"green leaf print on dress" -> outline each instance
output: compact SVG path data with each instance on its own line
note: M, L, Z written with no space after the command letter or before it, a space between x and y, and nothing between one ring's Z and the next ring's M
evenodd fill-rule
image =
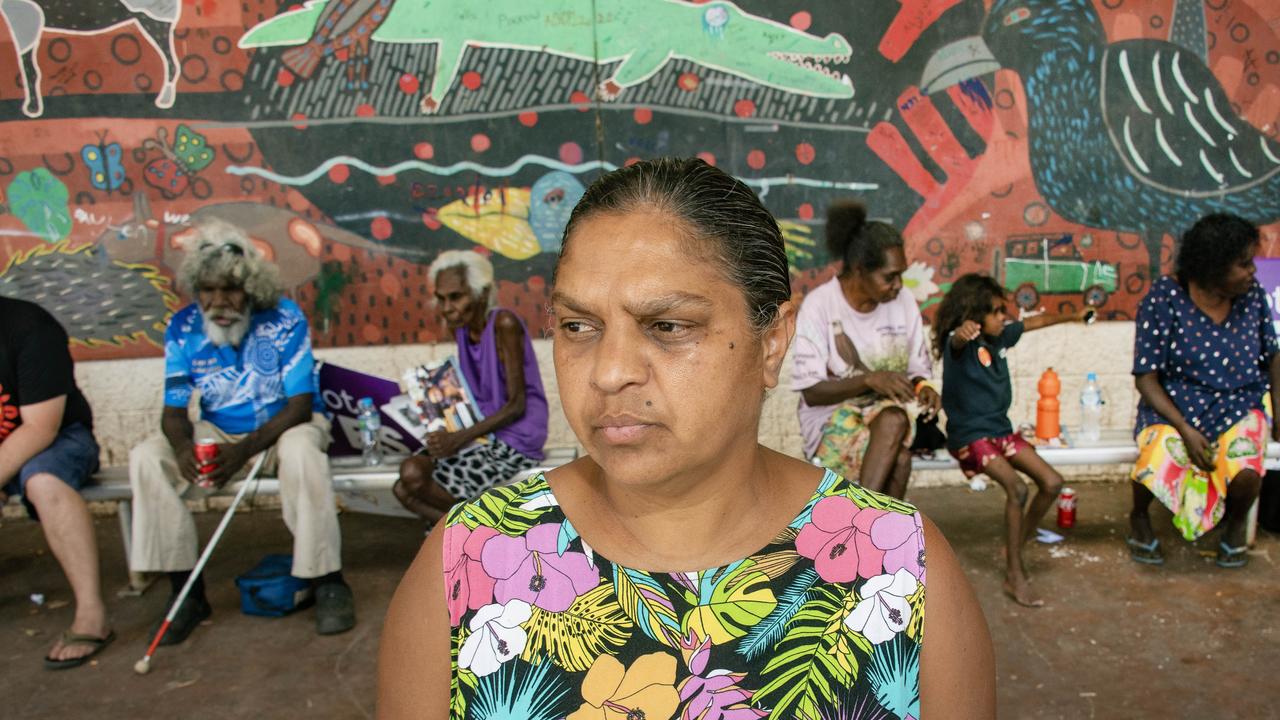
M713 644L720 645L747 634L751 627L767 616L777 605L771 586L769 576L762 572L749 560L743 560L723 568L698 573L696 605L685 614L681 624L681 635L686 638L691 630L695 630L698 637L710 638Z
M737 646L737 652L749 660L752 660L770 650L782 636L792 619L808 599L808 592L819 579L816 570L808 568L799 574L778 598L777 604L773 611L753 627Z
M551 660L565 670L573 672L587 671L598 655L613 654L626 643L634 626L617 602L611 584L604 583L574 600L569 609L555 614L533 606L531 618L524 624L529 638L520 659L531 662Z
M448 517L447 524L452 525L459 521L472 531L479 526L490 527L502 534L514 537L520 536L539 523L543 516L554 509L555 505L545 504L529 508L521 507L537 496L550 492L544 475L539 475L516 485L495 487L468 502L455 506Z
M872 644L846 627L844 621L852 610L855 599L853 594L835 583L812 588L809 598L795 615L782 638L774 648L774 654L759 675L766 683L753 695L753 706L770 710L773 718L819 717L820 707L829 707L834 703L836 689L852 685L857 677L859 662L851 650L856 647L865 654L870 652Z
M670 647L676 647L681 633L680 622L671 599L660 583L650 574L613 565L613 581L618 601L624 612L647 637Z

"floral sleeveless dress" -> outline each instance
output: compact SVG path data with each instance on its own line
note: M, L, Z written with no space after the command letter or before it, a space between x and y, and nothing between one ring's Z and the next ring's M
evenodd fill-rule
M919 663L925 595L925 556L920 515L908 504L866 490L828 471L807 506L771 543L756 554L726 566L690 573L650 573L620 566L597 554L578 536L540 473L517 485L497 487L451 510L444 535L445 586L452 630L452 718L514 718L533 720L604 720L853 718L881 720L919 718Z

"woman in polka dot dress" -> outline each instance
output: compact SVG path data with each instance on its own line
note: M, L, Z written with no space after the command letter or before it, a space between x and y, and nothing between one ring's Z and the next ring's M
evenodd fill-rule
M1270 391L1273 408L1280 383L1280 356L1265 292L1255 279L1254 257L1259 250L1259 231L1253 224L1232 214L1211 214L1199 220L1180 240L1173 277L1160 278L1140 305L1137 321L1133 372L1140 397L1136 427L1140 455L1132 474L1134 503L1130 518L1132 533L1127 542L1134 561L1160 565L1164 560L1147 512L1155 496L1172 511L1174 525L1187 540L1196 540L1221 522L1225 525L1218 543L1217 565L1233 569L1247 563L1245 515L1258 495L1268 434L1280 441L1280 426L1272 425L1264 412L1264 396Z

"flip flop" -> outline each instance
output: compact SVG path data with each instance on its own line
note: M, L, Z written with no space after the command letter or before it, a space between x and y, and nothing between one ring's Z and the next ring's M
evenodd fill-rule
M1143 543L1131 537L1127 537L1126 542L1129 547L1130 557L1136 562L1149 565L1160 565L1164 564L1164 558L1159 549L1160 545L1159 540L1154 538L1148 543Z
M60 670L71 669L83 665L113 642L116 636L114 631L109 631L105 637L97 637L73 633L69 630L63 632L61 639L63 645L90 645L94 649L89 653L79 657L61 660L46 656L43 662L47 670Z
M1219 567L1233 569L1244 567L1248 563L1247 546L1234 547L1230 546L1224 541L1220 541L1218 554L1215 562Z

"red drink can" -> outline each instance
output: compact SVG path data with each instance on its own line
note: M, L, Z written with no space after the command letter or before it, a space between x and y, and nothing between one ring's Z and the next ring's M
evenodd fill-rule
M1073 528L1076 522L1077 492L1070 488L1063 488L1059 496L1057 503L1058 507L1057 522L1058 527L1066 529Z
M199 466L199 470L202 475L212 472L217 466L212 463L218 453L218 447L215 439L205 438L196 441L194 447L194 454ZM202 480L200 484L205 485Z

